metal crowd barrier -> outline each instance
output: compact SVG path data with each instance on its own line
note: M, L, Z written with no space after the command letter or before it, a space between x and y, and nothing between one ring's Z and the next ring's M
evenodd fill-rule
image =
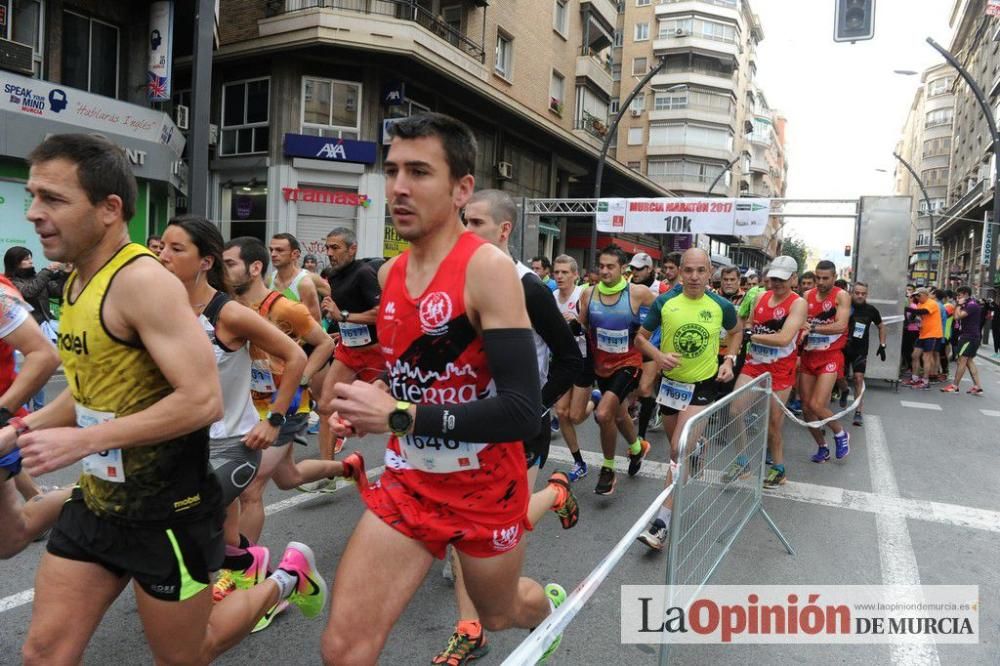
M673 499L666 581L667 585L692 585L698 588L706 584L751 518L759 512L790 554L795 554L792 547L763 508L762 496L771 396L771 377L769 373L756 379L694 416L682 430L676 470L671 484L653 501L607 556L574 589L563 604L529 635L503 662L503 666L519 666L536 663L555 637L565 629L590 599L671 495ZM660 666L667 663L669 644L663 644L660 654ZM688 605L692 599L672 598L670 605Z
M765 510L762 503L769 422L769 410L772 394L770 373L766 373L697 414L686 423L680 437L668 549L666 584L670 586L692 586L697 591L708 582L750 519L759 513L791 555L795 551ZM694 598L696 592L684 598L670 597L669 606L686 608ZM660 652L660 666L667 664L670 645L664 642Z

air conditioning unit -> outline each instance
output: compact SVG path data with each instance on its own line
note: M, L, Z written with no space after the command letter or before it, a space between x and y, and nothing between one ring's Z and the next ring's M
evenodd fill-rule
M209 145L213 146L218 144L219 132L219 126L216 124L209 124Z
M12 71L29 76L34 74L33 51L31 46L4 39L0 39L0 69Z
M513 165L509 162L504 162L502 161L497 163L497 169L498 175L501 179L505 179L510 180L513 176Z
M175 120L177 127L181 130L189 130L189 107L178 104L175 109Z
M682 28L676 28L675 31L675 36L678 37L683 37L690 36L690 32Z
M631 108L631 116L634 117L640 117L643 110L635 108Z

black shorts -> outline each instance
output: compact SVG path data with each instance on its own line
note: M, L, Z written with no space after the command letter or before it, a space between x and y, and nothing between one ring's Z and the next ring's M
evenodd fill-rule
M716 378L712 377L696 383L694 385L693 397L690 403L691 406L702 407L709 405L717 400L719 396L719 388ZM678 414L679 410L660 404L659 407L661 415L670 416Z
M529 469L536 464L539 469L543 468L548 456L550 448L552 431L551 428L551 413L547 413L541 420L541 427L538 433L533 437L525 439L523 443L527 465Z
M624 402L629 395L638 388L642 370L639 366L629 366L620 368L607 377L597 377L597 385L599 390L603 393L609 391L615 394L618 398L620 402Z
M981 339L959 338L956 346L959 356L967 358L975 358L981 343Z
M586 388L592 387L595 381L595 377L592 358L589 354L583 357L583 368L578 376L574 380L573 384L575 387Z
M917 340L916 347L927 353L939 352L941 349L941 343L940 339L934 338L925 338Z
M200 520L168 527L119 522L100 517L86 507L80 489L75 488L70 499L66 502L48 539L47 549L52 555L67 559L98 564L116 576L133 578L146 593L155 598L166 601L183 601L191 598L211 585L211 573L221 568L224 556L223 511L217 511Z
M844 352L845 364L845 377L848 377L854 374L859 374L863 375L866 373L867 361L867 355L863 355Z

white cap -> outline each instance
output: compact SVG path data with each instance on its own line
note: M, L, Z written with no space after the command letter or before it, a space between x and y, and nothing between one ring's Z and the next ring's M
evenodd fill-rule
M649 254L643 252L639 252L633 256L630 262L630 266L635 269L645 268L653 266L653 261Z
M769 265L766 276L768 278L774 278L782 280L788 280L793 273L798 272L798 266L796 260L792 257L785 255L775 258Z

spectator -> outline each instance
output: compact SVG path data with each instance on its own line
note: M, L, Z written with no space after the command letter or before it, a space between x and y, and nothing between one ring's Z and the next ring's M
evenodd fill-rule
M147 238L146 247L158 257L164 248L164 243L159 235L151 235Z
M4 274L17 288L26 302L32 307L32 316L50 339L54 337L53 332L45 329L51 328L53 319L49 303L49 297L61 297L64 285L68 274L62 264L53 263L40 271L35 271L32 252L25 247L15 246L7 250L4 256Z
M551 276L552 263L546 256L536 256L531 261L531 265L532 271L536 273L542 281L550 290L554 291L558 288L555 281Z

